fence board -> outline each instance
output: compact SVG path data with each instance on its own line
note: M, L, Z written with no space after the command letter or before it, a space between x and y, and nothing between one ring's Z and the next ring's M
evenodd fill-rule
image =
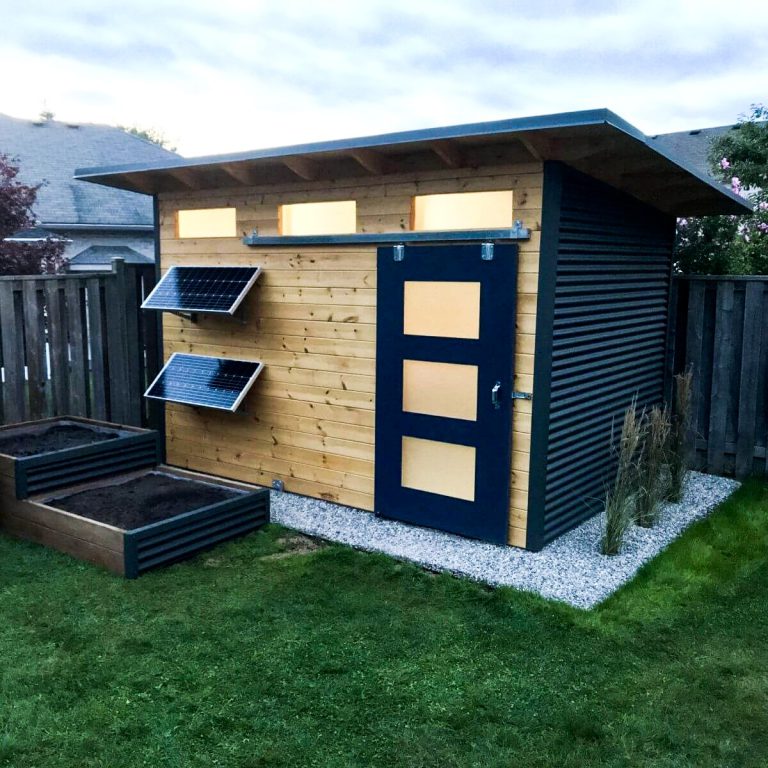
M680 276L675 279L675 291L679 304L674 323L675 364L677 373L688 366L694 371L692 443L697 468L714 473L733 473L741 479L753 472L768 474L768 458L765 453L768 439L768 277L746 277Z
M48 336L50 347L49 354L50 358L52 399L50 415L64 414L69 412L69 375L54 375L60 372L68 372L68 344L66 327L65 306L63 299L63 282L51 279L44 282L45 299L46 303L48 320Z
M0 383L0 415L4 424L57 415L76 415L139 425L148 425L150 410L142 396L147 375L157 370L157 317L145 322L139 319L140 293L149 290L154 283L154 268L128 267L119 259L111 272L85 275L25 276L0 278L0 341L2 368Z
M88 343L91 366L91 411L95 419L107 419L106 382L104 355L103 312L100 280L96 278L90 278L85 281L88 317Z
M14 280L0 281L0 332L2 336L4 355L4 376L3 391L4 413L7 422L22 421L25 416L25 408L26 392L24 367L23 314L20 310L20 304L16 300L16 286L21 284Z

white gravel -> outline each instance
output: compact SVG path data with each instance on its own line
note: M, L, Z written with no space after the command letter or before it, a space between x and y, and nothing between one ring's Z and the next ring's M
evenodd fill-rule
M599 515L592 518L537 553L470 540L450 534L377 518L373 514L323 501L282 492L272 492L271 506L272 521L316 537L346 544L359 549L384 553L399 559L411 561L432 570L445 571L497 586L508 586L529 591L585 609L593 608L632 578L639 568L673 541L693 522L703 517L738 488L739 483L730 479L692 472L688 476L682 504L666 504L659 523L651 530L631 525L622 554L610 557L602 555L597 551L601 524Z

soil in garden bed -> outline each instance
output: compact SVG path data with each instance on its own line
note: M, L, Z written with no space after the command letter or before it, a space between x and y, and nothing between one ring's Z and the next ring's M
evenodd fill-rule
M67 424L53 426L42 431L24 432L6 436L0 436L0 454L9 455L15 457L25 457L78 447L109 440L119 437L117 433L92 429L84 426Z
M94 520L129 530L166 519L180 514L239 496L241 492L229 488L173 477L155 471L123 483L92 488L69 496L56 498L48 502L51 506Z

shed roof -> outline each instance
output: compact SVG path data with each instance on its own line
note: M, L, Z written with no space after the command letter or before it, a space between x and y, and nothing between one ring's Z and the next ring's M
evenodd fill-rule
M747 202L664 148L608 109L599 109L412 131L195 158L78 169L76 178L119 188L150 193L285 183L298 180L318 180L457 167L506 162L559 160L632 195L665 212L676 215L699 215L743 212L750 209Z
M153 222L152 201L144 195L78 183L73 177L77 166L111 163L165 163L180 156L114 126L83 123L68 123L52 120L31 121L0 114L0 152L19 158L19 180L26 184L35 185L46 182L39 191L34 211L42 226L53 228L82 227L86 225L143 227L151 230Z

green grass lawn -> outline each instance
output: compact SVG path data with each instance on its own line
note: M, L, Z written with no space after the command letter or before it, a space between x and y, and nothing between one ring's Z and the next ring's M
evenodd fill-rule
M0 765L24 768L275 766L486 768L516 766L709 766L743 768L768 765L768 487L750 482L709 519L696 525L627 587L594 612L582 612L508 589L493 589L334 545L298 554L293 536L277 526L181 565L128 582L43 548L0 538Z

